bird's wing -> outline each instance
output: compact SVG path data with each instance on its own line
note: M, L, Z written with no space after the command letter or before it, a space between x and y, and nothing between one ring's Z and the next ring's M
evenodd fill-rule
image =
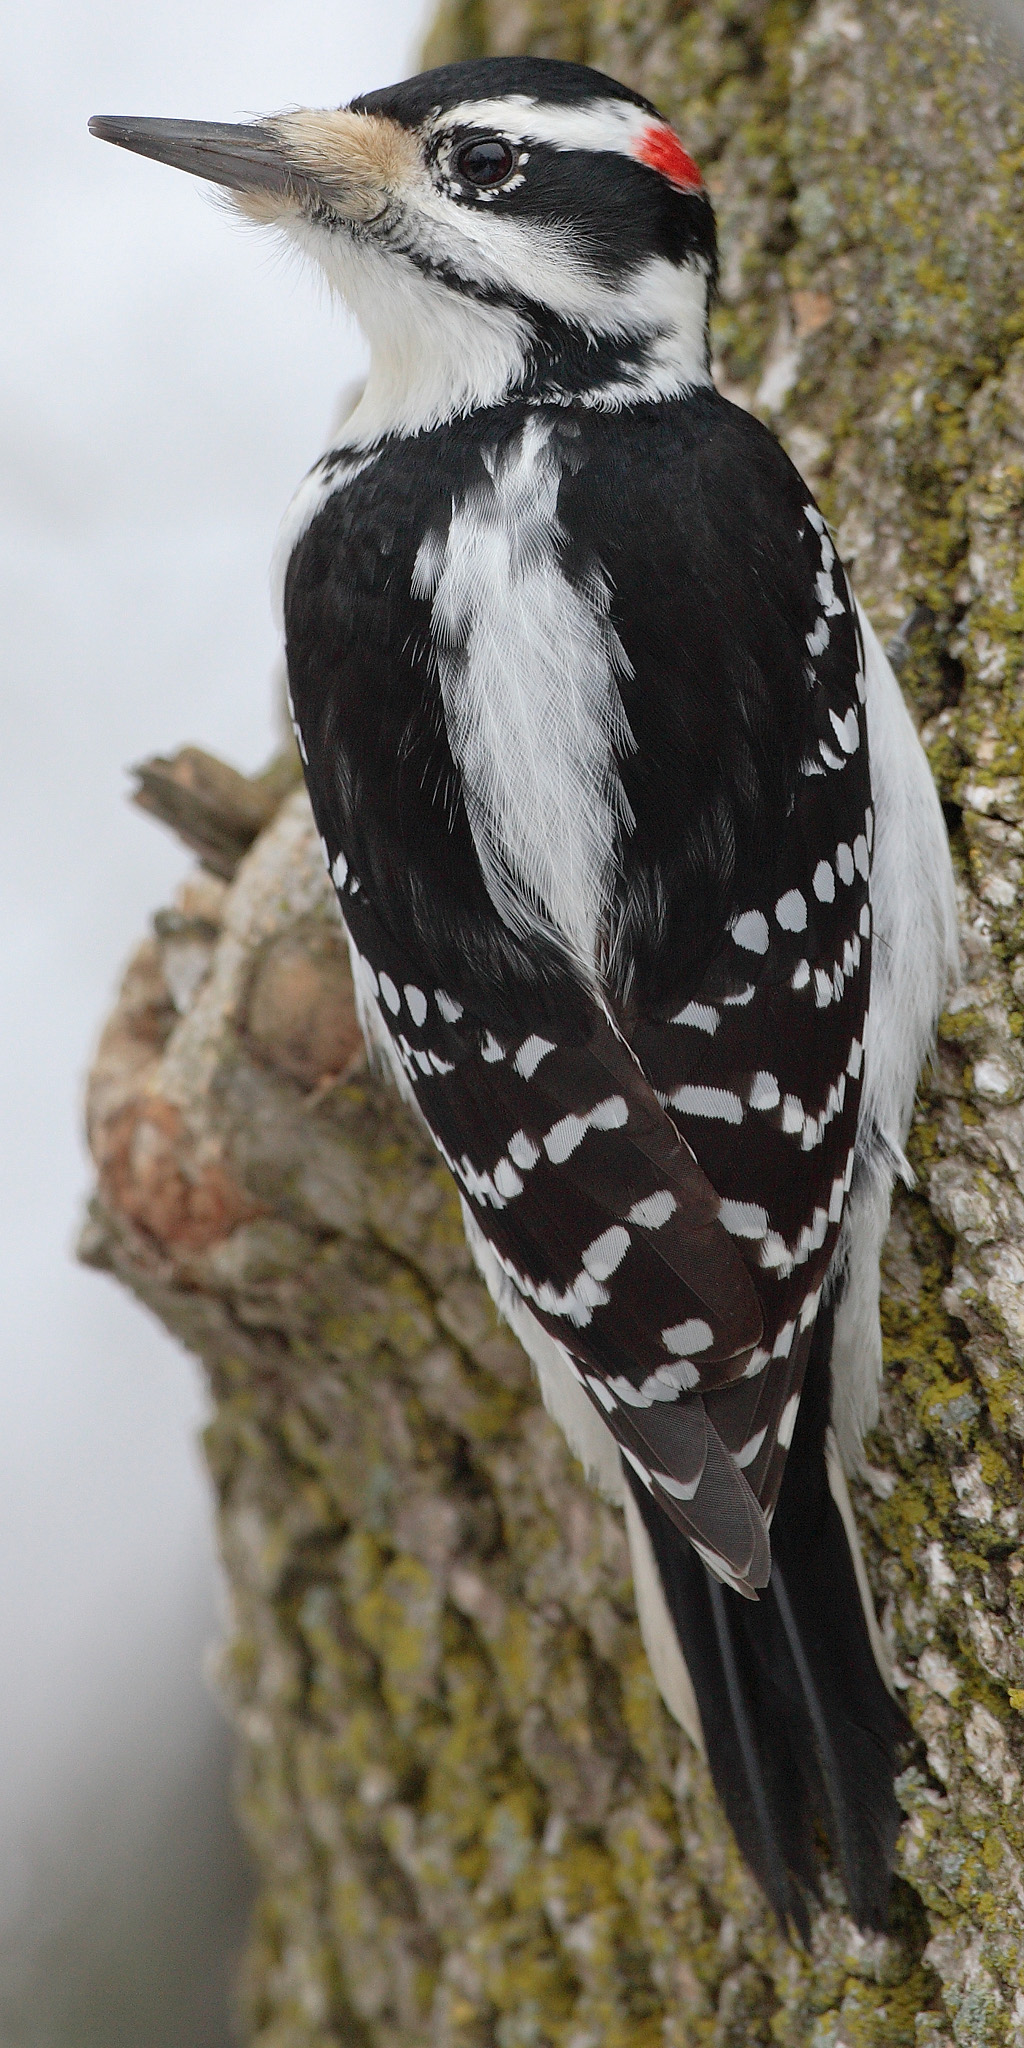
M737 1582L764 1583L770 1561L764 1519L744 1476L724 1451L701 1396L742 1379L762 1335L758 1295L742 1251L720 1219L717 1193L663 1108L628 1045L596 1008L587 1040L558 1042L538 1032L500 1039L443 991L411 979L408 966L360 893L344 900L359 993L376 1037L386 1032L388 1047L482 1234L508 1280L557 1342L637 1472L683 1531L714 1555Z
M819 1297L836 1249L855 1163L871 973L871 861L873 833L863 650L854 604L831 537L806 487L773 439L754 422L716 401L717 431L698 459L673 450L646 466L642 497L609 564L615 591L614 620L632 670L643 742L622 775L638 824L624 854L618 913L628 931L634 902L632 1047L652 1086L719 1196L719 1215L748 1262L762 1308L763 1334L747 1378L706 1396L707 1415L771 1520L792 1435ZM633 536L645 527L659 534L657 578ZM660 883L659 919L644 913L654 872ZM673 790L686 825L670 838ZM669 643L671 608L682 624Z

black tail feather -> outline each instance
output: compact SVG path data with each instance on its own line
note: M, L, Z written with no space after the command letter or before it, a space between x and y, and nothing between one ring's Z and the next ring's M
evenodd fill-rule
M727 1689L732 1728L743 1769L743 1786L735 1789L747 1810L743 1819L747 1830L757 1835L757 1856L749 1858L758 1874L764 1872L762 1882L777 1911L782 1900L807 1939L806 1912L801 1895L792 1890L773 1815L769 1786L765 1780L741 1678L725 1603L726 1589L710 1575L708 1588L715 1630L716 1644Z
M801 1404L772 1529L773 1572L769 1586L754 1604L714 1579L638 1481L633 1489L652 1547L698 1703L713 1779L740 1847L782 1923L808 1939L807 1894L817 1895L815 1829L825 1832L854 1917L864 1928L882 1928L886 1922L894 1845L901 1817L892 1786L908 1725L883 1683L873 1654L843 1522L828 1486L825 1449L830 1403L831 1315L821 1311L809 1360Z

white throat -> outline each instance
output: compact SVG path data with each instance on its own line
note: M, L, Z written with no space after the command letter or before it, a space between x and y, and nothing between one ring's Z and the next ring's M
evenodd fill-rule
M361 398L345 425L343 443L346 448L365 448L385 436L416 434L477 409L498 403L524 378L531 336L528 325L511 307L488 305L451 289L427 275L405 254L341 233L328 236L306 228L306 245L360 324L370 348L370 370Z
M479 409L499 404L524 382L535 337L529 318L515 307L525 297L596 342L643 342L639 360L623 365L622 376L582 391L559 388L556 371L539 400L607 409L679 395L710 382L706 332L708 281L703 264L678 265L653 257L618 284L607 284L567 245L565 235L506 219L468 217L433 192L402 229L415 240L419 263L392 239L325 231L300 218L290 229L359 321L370 347L371 365L363 396L347 423L341 446L363 449L387 436L417 434ZM425 266L447 255L466 279L487 292L487 298L450 286Z

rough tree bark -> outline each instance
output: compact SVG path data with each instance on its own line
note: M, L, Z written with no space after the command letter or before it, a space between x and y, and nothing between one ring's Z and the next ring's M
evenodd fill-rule
M638 1640L620 1522L588 1493L537 1402L523 1355L497 1326L466 1256L451 1186L393 1096L361 1062L336 912L301 792L289 796L229 881L198 870L134 958L91 1076L89 1122L99 1181L82 1255L127 1283L206 1363L216 1410L206 1438L234 1612L222 1673L242 1753L241 1808L264 1878L247 1974L251 2032L262 2048L691 2048L691 2044L970 2044L1024 2043L1024 1479L1024 836L1024 108L1017 83L953 15L897 0L448 0L429 57L521 48L584 59L637 84L673 115L717 198L725 263L716 337L726 386L773 422L822 497L861 595L895 650L948 806L962 878L968 983L944 1022L937 1071L924 1082L911 1151L919 1186L898 1202L886 1263L887 1390L858 1509L884 1625L922 1748L900 1786L906 1810L891 1937L865 1942L829 1901L807 1956L781 1945L731 1846L703 1768L659 1705ZM212 861L226 874L267 807L265 784L248 825L236 789Z

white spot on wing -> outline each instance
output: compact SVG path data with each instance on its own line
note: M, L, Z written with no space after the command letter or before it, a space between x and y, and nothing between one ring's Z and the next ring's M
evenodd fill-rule
M593 1128L604 1131L620 1128L625 1125L628 1119L628 1110L624 1097L616 1095L603 1100L589 1112L589 1122Z
M590 1125L585 1118L572 1114L559 1120L543 1138L544 1149L552 1163L556 1165L563 1164L581 1144Z
M607 1131L622 1127L627 1121L628 1114L626 1102L621 1096L613 1096L603 1101L582 1116L571 1113L557 1122L543 1138L544 1149L553 1164L563 1164L581 1144L589 1129Z
M629 1211L627 1219L630 1223L649 1229L659 1229L665 1225L675 1211L677 1206L675 1198L669 1190L662 1190L635 1203Z
M800 1394L792 1394L785 1405L778 1422L776 1433L776 1440L780 1447L787 1450L791 1444L800 1402Z
M830 720L845 754L851 755L857 751L860 741L860 732L858 715L855 707L851 707L841 720L834 711L830 709Z
M813 1323L816 1316L820 1299L821 1290L819 1287L806 1297L801 1307L799 1319L801 1329L808 1329Z
M643 1381L643 1390L652 1402L676 1400L680 1392L692 1391L699 1383L700 1375L698 1369L690 1359L682 1358L675 1363L659 1367Z
M726 1199L722 1199L719 1208L719 1218L725 1228L734 1236L757 1240L763 1238L770 1226L766 1210L760 1205Z
M828 861L821 860L816 867L813 878L813 889L818 900L824 903L832 903L835 897L835 879L832 867Z
M795 1095L789 1094L783 1099L782 1110L782 1131L789 1135L797 1135L803 1130L805 1117L804 1105Z
M404 988L404 995L409 1012L415 1024L420 1027L424 1024L427 1013L427 1004L426 999L422 991L414 985L406 984Z
M498 1191L506 1200L513 1198L522 1192L523 1183L520 1177L508 1160L500 1159L494 1171L494 1184Z
M527 1136L523 1131L517 1131L509 1142L507 1149L509 1156L517 1166L525 1170L531 1170L536 1164L540 1156L539 1148Z
M775 908L776 919L782 928L795 932L801 932L806 928L807 920L806 902L800 891L794 888L785 893L777 902Z
M642 1409L649 1408L657 1397L645 1391L645 1387L638 1387L622 1374L611 1378L608 1382L609 1390L625 1405Z
M518 1049L513 1062L516 1071L525 1079L530 1079L543 1059L555 1049L554 1044L535 1034L529 1037Z
M743 1119L743 1107L739 1096L732 1091L695 1084L685 1084L672 1093L670 1099L672 1106L683 1113L735 1124L741 1123Z
M663 1490L673 1498L683 1501L689 1501L693 1499L698 1489L703 1472L691 1481L682 1482L661 1471L654 1471L651 1476Z
M686 1026L698 1029L710 1035L716 1031L721 1020L719 1011L712 1006L691 1001L669 1020L673 1025Z
M748 1104L752 1109L767 1112L777 1107L780 1100L780 1089L776 1076L766 1071L759 1071L753 1076L748 1095Z
M588 1245L582 1254L582 1263L585 1269L597 1279L602 1281L609 1278L617 1271L629 1249L631 1241L629 1231L622 1225L613 1225Z
M761 1428L742 1448L739 1452L733 1453L734 1461L739 1468L744 1469L752 1463L760 1451L764 1442L766 1434L766 1428Z
M661 1334L662 1341L668 1350L681 1355L700 1352L707 1349L713 1342L713 1332L711 1326L702 1318L690 1318L680 1324L663 1330Z
M767 920L763 913L757 910L752 910L743 913L734 919L730 929L735 943L744 949L759 954L764 954L768 948L770 935Z

